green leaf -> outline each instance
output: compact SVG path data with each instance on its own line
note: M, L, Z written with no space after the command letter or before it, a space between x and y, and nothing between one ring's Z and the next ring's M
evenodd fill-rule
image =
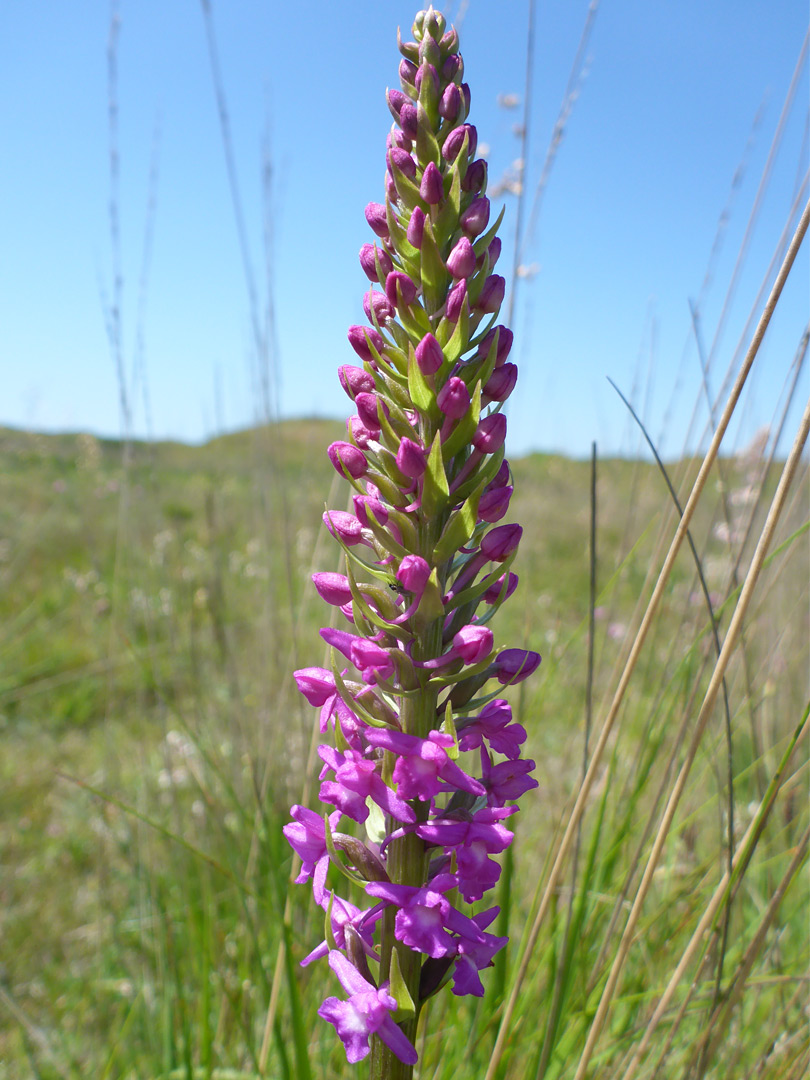
M432 222L427 218L425 222L421 251L421 280L428 313L434 313L440 309L445 300L450 277L433 234Z
M385 817L380 807L369 797L365 800L368 808L369 814L365 822L365 828L367 836L372 843L381 844L387 834L385 822Z
M495 476L503 461L505 454L505 449L503 445L499 450L482 461L478 469L453 493L455 501L460 501L468 496L473 489L484 480L488 484Z
M335 680L338 693L349 709L369 726L385 728L391 727L386 722L374 716L358 701L352 696L339 671L335 654L336 650L332 647L330 662L331 671Z
M473 245L473 250L478 257L487 249L494 238L503 219L506 207L504 204L494 224L483 234L477 238Z
M432 561L435 565L439 565L447 561L460 547L464 546L473 534L476 527L478 504L485 485L478 486L460 508L452 515L439 540L434 550Z
M417 132L416 147L418 160L425 165L430 161L438 166L440 162L440 150L426 111L420 102L417 102Z
M460 161L465 154L468 143L466 136L461 151L451 167L450 172L452 179L441 210L434 224L434 235L440 248L447 244L458 227L458 220L460 215L461 195L461 182Z
M449 486L444 466L441 443L440 432L437 431L430 449L426 471L423 477L422 500L422 505L425 515L429 518L435 518L446 506L449 499Z
M442 341L438 334L436 336L443 348L445 359L441 372L445 374L469 346L469 304L465 301L458 320L449 339L446 343ZM448 323L448 328L453 324Z
M413 1018L416 1013L415 1005L402 975L398 952L398 946L394 946L391 953L390 978L389 993L397 1000L397 1007L393 1018L397 1023Z
M436 404L435 393L423 375L416 360L413 348L411 348L408 361L408 390L412 403L421 413L431 415L438 412Z

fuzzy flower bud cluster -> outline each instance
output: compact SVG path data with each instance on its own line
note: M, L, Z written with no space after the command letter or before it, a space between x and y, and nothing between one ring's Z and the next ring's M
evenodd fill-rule
M419 1011L425 1000L449 982L453 994L483 995L481 975L507 940L488 931L499 908L477 905L500 878L496 857L510 845L514 801L535 785L534 762L520 758L526 735L501 693L536 670L540 656L520 648L497 649L488 623L518 584L511 567L523 532L518 524L498 524L507 513L513 488L504 449L506 418L500 408L514 388L518 369L509 360L513 334L497 321L506 283L494 270L501 249L486 192L487 163L476 156L477 130L467 122L471 99L456 34L432 8L417 15L413 41L401 43L400 88L387 91L387 103L395 122L387 141L384 203L369 203L364 214L373 236L360 250L360 265L369 285L362 303L368 321L347 332L358 362L339 368L340 383L355 407L344 439L328 447L329 460L353 488L353 513L330 508L324 524L345 552L346 573L316 573L312 581L324 603L340 609L337 626L320 630L332 650L332 669L307 668L294 673L300 691L320 712L320 731L331 740L321 745L320 801L333 812L322 815L296 805L284 834L303 862L298 882L311 880L315 900L325 910L325 938L303 962L326 958L345 993L325 1000L319 1014L334 1025L352 1063L372 1052L372 1076L386 1076L386 1053L410 1067L417 1059L413 1043Z

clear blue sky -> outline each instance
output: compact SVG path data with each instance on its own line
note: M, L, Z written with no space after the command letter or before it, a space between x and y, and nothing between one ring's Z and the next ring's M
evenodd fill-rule
M524 262L538 271L520 282L515 327L520 380L509 409L511 453L555 449L582 456L596 438L603 453L634 451L637 441L605 376L632 392L666 454L678 454L687 436L700 379L687 302L699 296L720 219L760 107L762 111L702 309L704 339L710 343L808 21L804 0L601 0L587 51L587 73L566 128ZM281 416L347 416L350 405L336 382L335 367L352 359L345 328L362 318L358 249L370 237L362 214L366 203L383 199L384 139L390 124L383 91L397 82L396 26L408 33L416 7L398 0L287 3L211 0L254 272L262 299L266 294L262 164L265 139L272 158L272 264ZM135 433L194 440L253 422L262 412L254 385L255 351L200 5L194 0L121 0L118 69L124 363L132 377L141 325L143 375L132 389ZM72 0L71 4L7 3L0 8L0 424L120 435L121 423L115 367L106 335L102 296L112 292L107 66L111 8L107 0ZM489 147L491 185L520 153L513 127L521 113L498 105L498 95L523 94L528 0L453 0L446 12L461 16L461 39L479 139ZM720 386L805 170L808 83L806 63L710 377L714 391ZM583 0L539 0L527 184L534 191L589 7ZM808 264L805 251L762 353L732 444L744 442L771 417L807 318ZM156 204L143 316L138 315L150 165L158 127ZM503 266L510 268L516 202L507 195ZM694 446L706 420L705 408L691 434Z

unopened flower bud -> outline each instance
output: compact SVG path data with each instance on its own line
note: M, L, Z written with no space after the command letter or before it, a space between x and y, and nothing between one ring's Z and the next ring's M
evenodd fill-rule
M347 395L353 400L358 392L373 392L375 388L374 379L366 370L353 365L343 365L338 368L338 375L340 383Z
M500 256L502 248L502 242L500 237L495 236L489 245L487 252L489 256L489 262L490 270L493 270Z
M399 120L400 126L404 134L410 139L415 140L417 136L417 108L409 102L402 106L399 116Z
M432 82L434 97L438 97L439 91L439 77L435 67L429 63L424 63L418 68L415 80L415 86L418 92L421 90L422 84L426 77Z
M402 106L407 103L409 99L406 94L399 90L393 89L389 89L386 94L386 99L392 115L396 121L399 121Z
M453 639L453 649L465 664L475 664L485 659L492 651L494 641L492 631L485 627L469 625L464 627L456 633Z
M506 363L496 368L483 389L483 393L494 401L503 402L510 396L516 384L518 372L517 366L512 363Z
M437 405L443 414L454 420L463 417L470 407L471 399L467 386L461 378L453 376L444 384L437 396Z
M432 161L425 167L420 185L420 193L422 198L429 204L433 205L440 202L444 193L442 175L436 164Z
M479 196L462 213L459 220L462 228L468 236L475 237L483 233L487 227L490 215L490 206L489 199L484 196Z
M384 342L377 329L354 325L349 328L347 335L350 343L357 354L365 361L374 362L374 360L369 343L380 353L384 346Z
M336 688L334 676L326 669L315 667L311 667L297 670L293 673L295 681L299 690L311 706L322 707L329 698L335 694Z
M378 237L387 238L389 233L386 209L384 205L372 202L367 205L365 209L365 215L367 222Z
M462 279L455 284L449 291L446 304L446 316L450 322L454 322L458 320L465 300L467 296L467 287L466 280Z
M386 295L392 304L402 303L408 306L417 296L417 286L407 274L397 271L393 271L386 277L385 289Z
M379 433L379 427L375 430L371 430L366 427L358 416L352 416L347 421L347 429L351 437L359 448L363 449L367 449L369 445L376 437Z
M424 589L430 576L430 566L425 559L417 555L405 555L402 560L396 574L396 581L409 592L417 594L421 593Z
M494 413L485 417L480 421L472 442L475 448L485 454L495 453L503 444L505 440L507 424L506 416L502 413Z
M455 279L467 278L472 275L475 269L476 257L471 242L466 236L462 236L453 248L446 261L447 269Z
M415 80L418 69L416 65L411 61L407 59L403 59L400 63L399 68L399 75L403 83L411 86L415 85Z
M335 442L330 445L327 451L329 458L336 470L343 476L347 472L353 479L360 479L368 470L368 463L365 456L361 450L347 442Z
M518 548L523 531L522 527L516 524L497 526L486 533L481 541L480 549L483 555L488 559L495 562L502 562Z
M373 290L369 290L364 294L363 301L363 309L370 323L376 323L383 325L388 319L393 318L395 311L393 306L386 296L381 292Z
M457 85L450 83L443 93L439 103L439 113L442 118L451 121L455 120L458 115L461 104L461 94Z
M387 252L370 243L366 243L361 247L359 256L362 269L371 282L378 283L377 261L379 260L380 269L384 278L394 268L391 259Z
M388 152L388 163L391 168L395 167L407 177L413 180L416 175L416 163L410 153L403 149L395 147Z
M323 513L323 520L329 532L340 540L348 547L355 546L364 542L361 523L355 516L343 511L330 510Z
M498 488L487 489L480 498L478 509L478 519L490 523L494 523L501 519L507 511L513 490L511 485Z
M416 479L424 473L427 466L427 458L424 450L414 441L406 437L401 440L396 456L396 464L400 471L406 476L412 479Z
M468 139L468 157L474 157L477 146L477 132L475 126L465 124L451 131L444 143L442 149L442 156L450 163L454 162L461 149L466 135Z
M501 366L509 355L513 342L513 332L502 324L491 329L479 345L477 352L477 358L485 361L489 354L496 332L498 332L498 342L495 365L497 367Z
M468 192L482 192L486 188L488 172L486 163L484 159L479 158L472 162L467 169L462 185L462 189Z
M357 408L359 416L362 422L369 430L379 432L380 428L378 412L378 404L380 400L375 393L359 393L355 399L355 404ZM387 415L389 410L383 401L382 403L383 411Z
M411 214L406 233L408 241L417 249L421 249L422 244L425 220L425 215L420 206L414 208Z
M502 276L493 274L486 279L475 305L476 310L485 314L494 314L498 312L504 300L506 283Z
M503 595L504 601L512 595L518 583L518 575L509 571L507 583L506 579L506 575L502 575L496 582L487 589L483 595L484 601L488 604L493 604L499 601Z
M422 339L415 349L415 358L421 372L426 376L435 374L441 367L444 361L444 355L441 347L433 334L428 332Z
M364 496L355 492L353 500L356 516L364 527L369 527L368 517L369 513L378 524L384 526L388 519L388 511L384 504L377 498L371 495Z

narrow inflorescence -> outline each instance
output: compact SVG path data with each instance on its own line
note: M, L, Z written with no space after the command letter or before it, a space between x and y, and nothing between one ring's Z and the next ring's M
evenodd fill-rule
M477 130L466 122L471 102L456 34L432 8L416 16L413 42L401 42L400 90L388 90L387 101L396 122L387 141L386 202L369 204L364 215L377 240L360 248L360 264L370 284L362 302L369 323L350 327L347 337L362 364L341 366L338 378L357 411L347 422L347 437L327 449L332 464L352 485L354 513L328 509L323 521L345 553L346 573L316 573L312 580L323 601L341 610L347 628L320 630L332 650L332 669L306 668L295 673L298 689L320 712L320 730L335 737L321 746L320 801L335 809L326 815L295 805L285 835L304 863L298 881L312 880L314 899L325 911L325 937L302 963L326 957L346 995L326 998L318 1013L335 1026L351 1063L371 1053L373 1077L408 1077L417 1058L413 1043L421 1005L448 982L456 995L483 995L480 975L508 939L487 932L499 909L477 905L499 879L498 856L513 839L504 822L517 811L512 802L535 785L532 761L519 757L526 733L499 692L532 674L541 658L524 649L496 650L489 620L518 584L511 568L523 530L516 524L496 524L506 515L513 489L504 450L506 419L501 407L515 386L517 367L508 360L513 334L497 321L506 282L493 272L501 249L486 196L487 166L476 154ZM364 827L362 839L339 828L344 817ZM348 879L357 904L339 895L334 883Z

